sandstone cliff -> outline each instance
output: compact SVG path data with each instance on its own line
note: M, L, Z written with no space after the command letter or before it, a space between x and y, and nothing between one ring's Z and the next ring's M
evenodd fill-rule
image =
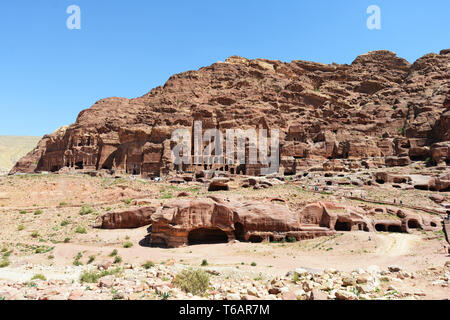
M358 56L351 65L325 64L302 61L286 63L261 59L251 60L234 56L210 66L172 76L163 87L157 87L144 96L135 99L111 98L101 100L80 113L75 123L43 138L35 149L17 163L10 173L70 170L110 170L153 177L171 173L175 168L171 161L171 132L178 127L192 129L194 120L203 121L203 130L210 128L257 128L280 129L281 156L281 171L293 173L300 168L329 159L359 159L375 157L382 159L389 157L388 165L401 165L411 160L424 160L429 158L436 164L444 164L450 160L450 80L450 50L444 50L439 54L427 54L412 64L388 51L377 51ZM245 166L240 172L256 175L260 172L259 167ZM203 170L204 165L185 167L185 171ZM236 168L225 168L235 173Z

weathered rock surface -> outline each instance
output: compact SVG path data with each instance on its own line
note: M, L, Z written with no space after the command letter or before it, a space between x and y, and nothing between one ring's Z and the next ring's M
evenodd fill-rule
M153 206L146 207L120 212L107 213L97 218L93 226L93 227L107 229L126 229L142 227L143 226L150 225L152 220L151 219L152 215L157 211L157 207Z
M43 138L35 149L17 163L10 173L69 170L105 170L109 172L134 174L149 177L164 175L176 170L200 172L205 169L220 169L232 173L259 174L261 168L257 165L242 164L233 166L201 164L178 168L172 163L170 135L176 127L192 130L195 119L203 122L203 129L252 128L280 129L281 151L281 172L294 173L317 162L319 166L328 159L357 159L388 156L387 165L406 165L410 160L431 158L435 164L444 164L449 162L450 118L448 93L450 89L450 53L444 49L440 54L428 54L411 64L388 51L375 51L359 56L350 65L326 64L302 61L286 63L261 59L251 60L239 57L230 57L225 62L172 76L163 87L157 87L144 96L135 99L111 98L98 101L94 106L80 113L75 123Z
M213 243L227 242L233 240L254 242L309 239L320 236L331 235L338 231L364 231L371 232L378 231L401 232L408 232L412 229L421 229L429 231L433 231L442 229L440 218L426 215L420 215L401 210L393 211L392 209L378 208L369 212L357 207L341 206L330 203L319 203L309 204L299 211L293 211L284 205L267 202L247 201L241 202L214 197L196 200L178 199L168 203L161 207L152 216L151 244L156 246L177 247L190 244ZM391 219L377 219L376 214L391 215Z

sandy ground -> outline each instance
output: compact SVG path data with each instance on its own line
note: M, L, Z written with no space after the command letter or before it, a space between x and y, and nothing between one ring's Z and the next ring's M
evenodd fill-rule
M29 266L43 266L42 272L48 279L77 280L80 271L67 271L65 267L72 266L75 256L80 252L83 257L80 261L86 264L89 256L94 256L96 262L111 260L110 254L115 248L125 264L139 265L149 260L158 264L172 261L190 266L199 266L203 259L222 273L266 277L281 276L300 267L315 270L324 270L330 267L347 272L376 265L383 270L395 264L408 272L414 272L417 276L414 281L400 283L404 290L421 290L430 299L450 298L450 288L431 284L435 279L432 275L433 268L442 268L450 258L443 253L444 235L440 232L417 232L413 234L387 233L342 232L332 236L292 243L235 243L200 245L171 249L145 247L142 242L148 235L147 227L130 230L101 230L90 228L97 215L110 211L133 207L134 199L147 199L162 203L169 200L179 192L186 190L195 198L207 194L205 187L200 185L189 185L178 187L132 180L96 178L81 176L46 176L0 177L0 224L2 228L0 235L0 246L4 252L11 251L9 257L10 265L0 269L0 279L19 281L28 281L37 271ZM323 199L324 195L297 191L298 187L286 185L270 190L229 191L226 195L244 198L263 199L269 196L279 196L289 200L288 204L294 208L308 202ZM88 215L80 215L82 204L93 209ZM128 241L134 245L130 248L124 248L123 244ZM76 232L79 227L85 228L86 233Z

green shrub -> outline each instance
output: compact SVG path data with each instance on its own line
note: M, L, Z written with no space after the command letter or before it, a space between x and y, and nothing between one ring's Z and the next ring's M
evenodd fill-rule
M100 278L110 275L116 275L121 273L123 269L119 268L114 268L116 269L101 271L102 272L93 271L87 272L89 271L85 271L81 274L80 278L80 282L83 283L97 283Z
M208 265L208 261L205 259L203 259L201 265L202 266L207 266Z
M43 211L38 209L38 211L37 209L34 213L34 215L40 215L44 212Z
M33 231L31 235L32 238L38 238L40 235L38 231Z
M24 224L23 226L22 224L18 226L17 230L19 231L23 231L25 229Z
M10 265L10 261L6 258L2 258L4 259L0 260L0 268L2 268L6 267Z
M114 263L114 264L118 264L122 263L122 258L119 256L115 256Z
M44 252L45 250L45 248L43 247L38 247L35 249L35 253L38 254L40 254Z
M256 262L252 262L251 265L252 266L254 267L258 265L257 264Z
M124 203L128 205L132 202L132 199L128 198L124 200Z
M161 196L161 199L169 199L173 198L173 195L170 191L166 193Z
M82 215L92 214L95 211L92 208L86 205L83 205L81 209L80 210L79 214Z
M78 226L75 231L77 233L82 234L86 234L87 232L85 228L81 226Z
M80 282L85 283L97 283L99 279L100 274L99 273L94 271L88 272L89 271L85 271L81 274L80 278Z
M155 264L151 261L147 261L147 262L143 264L144 269L149 269L155 266Z
M28 213L24 210L22 210L18 213L23 214L21 215Z
M118 250L116 249L114 249L110 254L109 256L112 257L117 255L118 254Z
M209 287L210 283L210 279L209 275L205 272L201 270L185 269L176 275L174 280L174 284L182 290L188 293L191 293L195 295L204 295Z
M124 248L131 248L133 245L133 243L129 241L126 241L123 245Z
M60 225L63 227L68 225L69 223L70 225L70 222L66 220L65 220L63 221L62 221Z
M48 279L42 274L37 274L33 276L31 280L31 281L34 280L40 280L45 281Z
M80 266L84 264L82 263L81 263L80 259L82 258L82 254L80 251L75 257L73 263L74 266Z
M93 255L91 255L91 257L90 255L87 263L89 264L95 261L96 257Z

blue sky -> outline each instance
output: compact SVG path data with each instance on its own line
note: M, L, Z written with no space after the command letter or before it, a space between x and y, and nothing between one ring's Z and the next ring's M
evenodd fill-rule
M388 49L412 62L424 54L450 47L450 0L411 1L399 0L346 0L284 1L248 0L234 1L194 0L190 1L120 0L6 0L0 2L0 135L41 135L52 132L60 126L73 123L81 110L88 108L97 100L112 96L132 98L143 95L155 86L162 85L172 74L206 66L232 55L238 55L250 58L265 58L286 61L297 59L325 62L351 63L357 55L373 50ZM74 4L81 8L81 30L70 30L66 28L67 7ZM381 10L381 30L369 30L366 26L367 15L366 10L369 5L378 5Z

